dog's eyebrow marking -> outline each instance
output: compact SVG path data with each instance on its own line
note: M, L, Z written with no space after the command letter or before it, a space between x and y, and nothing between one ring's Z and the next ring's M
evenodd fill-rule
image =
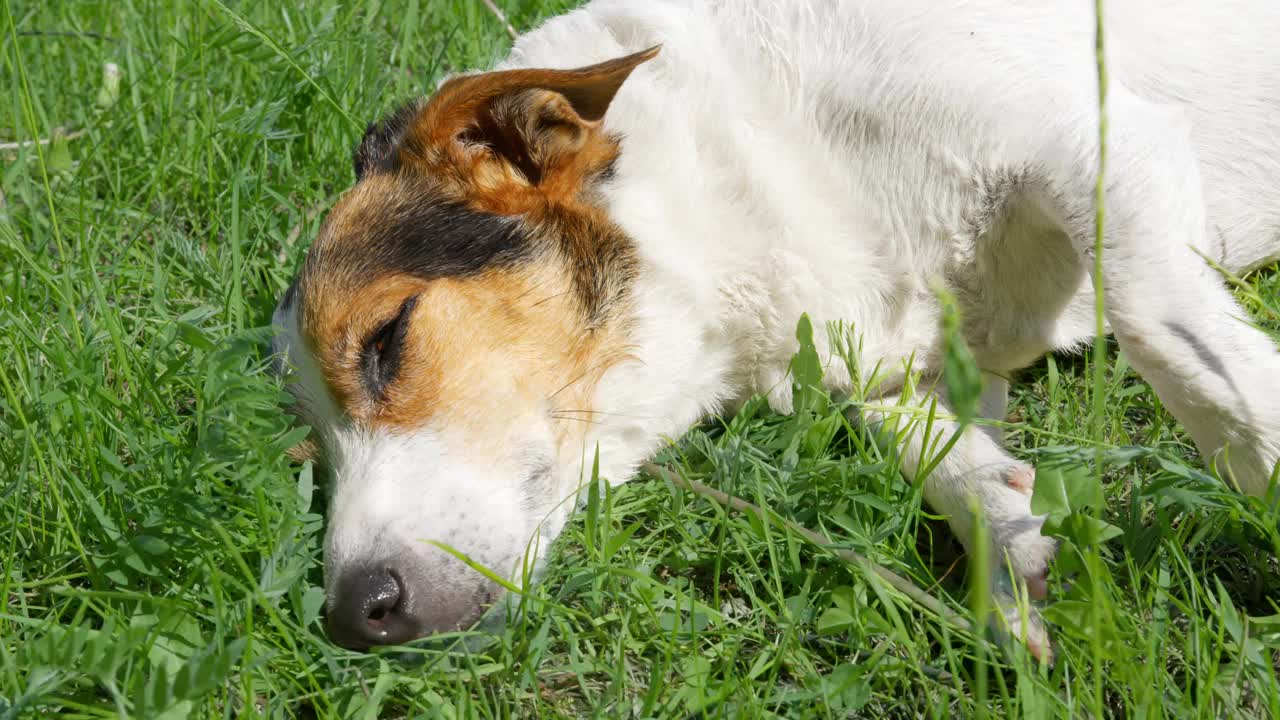
M394 188L398 192L376 207L357 209L350 222L359 231L342 238L321 238L319 251L309 254L302 275L309 277L321 274L324 266L334 267L343 276L360 280L401 273L427 280L449 277L469 277L492 268L510 266L528 258L534 251L517 220L472 210L459 204Z
M1215 374L1225 380L1234 392L1239 396L1239 391L1219 356L1214 353L1203 341L1181 324L1177 322L1165 322L1166 327L1191 347L1203 364Z

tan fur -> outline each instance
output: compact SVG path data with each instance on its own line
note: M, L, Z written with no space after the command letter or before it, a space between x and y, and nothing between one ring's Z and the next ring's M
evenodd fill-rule
M352 419L367 426L402 431L428 426L465 441L474 450L496 457L521 416L549 414L565 421L558 424L560 447L571 447L591 422L590 395L601 373L626 355L619 324L600 331L584 330L565 268L548 261L514 271L492 271L473 278L448 278L425 282L405 277L389 277L374 282L360 292L358 301L333 303L329 314L307 333L334 396ZM362 388L359 373L360 341L395 313L406 298L415 294L420 298L409 323L400 372L380 400L370 397Z

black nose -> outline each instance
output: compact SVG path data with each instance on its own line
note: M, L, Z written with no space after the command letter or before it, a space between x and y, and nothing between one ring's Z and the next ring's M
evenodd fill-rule
M410 610L411 605L404 583L393 570L385 568L353 568L338 579L334 592L335 603L330 608L328 615L328 634L334 642L349 649L364 650L372 646L402 644L423 635L423 623Z

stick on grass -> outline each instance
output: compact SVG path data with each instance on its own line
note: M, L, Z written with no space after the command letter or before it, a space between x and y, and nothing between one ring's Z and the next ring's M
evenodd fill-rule
M501 9L491 0L480 0L486 7L502 24L509 37L513 40L517 39L518 33L510 23Z
M18 141L0 143L0 151L9 151L22 149L32 147L37 145L42 146L48 145L54 141L60 139L66 141L74 140L84 135L88 131L84 129L80 129L63 135L60 131L55 131L54 135L48 138L41 138L32 140Z

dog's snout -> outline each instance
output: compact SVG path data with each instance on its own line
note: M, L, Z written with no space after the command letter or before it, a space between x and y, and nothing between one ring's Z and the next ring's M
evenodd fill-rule
M408 591L399 574L392 569L380 567L366 568L349 570L338 581L328 615L328 632L334 642L346 648L361 650L377 645L402 644L418 637L424 633L424 622L413 613Z
M332 587L327 612L327 632L334 643L350 649L366 650L373 646L403 644L431 634L465 629L475 623L501 594L499 586L486 580L479 583L460 581L457 575L435 571L408 562L361 565L341 571ZM453 568L458 573L466 570Z

